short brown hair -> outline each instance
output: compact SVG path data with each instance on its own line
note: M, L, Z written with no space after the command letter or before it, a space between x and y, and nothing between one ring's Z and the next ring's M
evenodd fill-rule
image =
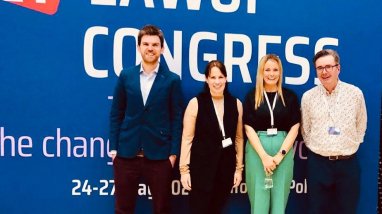
M138 36L138 45L142 44L141 43L141 40L143 36L147 35L154 36L158 36L160 40L161 46L162 47L163 47L164 41L164 37L163 33L157 26L151 25L146 25L139 31Z
M338 64L340 63L340 58L338 54L335 50L329 49L324 49L316 53L314 57L313 56L313 60L314 66L316 66L316 62L319 58L330 55L333 56L334 59L337 65Z

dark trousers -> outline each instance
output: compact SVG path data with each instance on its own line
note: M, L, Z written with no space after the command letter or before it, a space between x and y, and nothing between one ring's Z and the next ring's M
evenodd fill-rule
M229 169L224 161L220 161L216 174L215 179L210 183L206 183L199 185L195 185L196 182L192 183L192 176L193 174L191 170L191 181L192 189L190 192L190 209L192 214L221 214L224 207L226 203L229 198L233 183L235 168ZM205 186L209 184L211 186Z
M148 185L150 189L152 196L154 210L153 213L158 214L165 214L170 213L170 203L172 171L171 163L168 159L164 160L149 160L143 157L127 158L116 157L113 163L114 167L115 189L115 214L131 214L135 212L136 199L138 192L138 188L140 179L143 178Z
M360 168L356 156L345 160L332 160L309 151L308 156L308 201L309 205L308 210L310 214L323 214L321 213L330 214L349 214L356 213L360 190Z

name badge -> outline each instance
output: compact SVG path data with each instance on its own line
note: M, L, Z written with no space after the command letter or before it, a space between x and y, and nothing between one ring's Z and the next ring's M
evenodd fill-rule
M268 128L267 131L267 135L277 135L277 128Z
M329 127L328 131L329 135L340 135L340 129L336 127Z
M222 144L223 148L225 148L233 144L231 138L227 138L223 140L222 139Z

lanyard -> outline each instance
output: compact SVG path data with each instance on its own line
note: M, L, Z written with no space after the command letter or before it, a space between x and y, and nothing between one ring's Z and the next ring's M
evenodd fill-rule
M335 111L336 111L339 98L339 90L338 93L336 95L335 104L334 102L333 110L333 114L332 116L332 112L329 106L329 103L325 94L325 89L322 89L322 98L325 105L325 107L328 112L329 117L332 121L334 126L335 126L335 117L334 119Z
M275 107L277 98L277 92L275 95L275 99L274 97L272 108L271 107L268 97L265 91L264 90L264 95L267 102L268 107L270 112L271 120L271 126L273 129L274 123L274 118L273 111Z
M218 114L217 109L213 101L212 99L212 101L216 115L218 120L219 126L222 132L223 138L224 140L225 138L225 133L223 121L222 122ZM223 113L224 111L224 99L223 101Z

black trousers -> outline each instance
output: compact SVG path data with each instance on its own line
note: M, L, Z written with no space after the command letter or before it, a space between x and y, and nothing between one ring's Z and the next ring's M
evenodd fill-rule
M204 176L197 173L194 174L191 169L191 181L192 189L190 192L190 206L191 214L220 214L230 196L231 188L232 190L235 167L229 167L229 164L226 164L226 160L227 161L233 162L224 158L227 157L222 157L223 160L220 161L217 167L214 171L216 173L212 182L200 183L193 182L193 178L195 175Z
M308 213L313 214L323 214L321 213L330 214L349 214L356 213L360 191L360 167L356 156L349 159L341 160L330 160L327 158L314 153L308 150Z
M139 181L143 178L148 185L152 194L154 211L155 214L166 214L170 213L170 204L172 171L172 167L171 163L168 159L164 160L149 160L143 157L127 158L116 157L113 163L114 168L115 188L115 214L133 214L135 210L136 200L138 192Z

